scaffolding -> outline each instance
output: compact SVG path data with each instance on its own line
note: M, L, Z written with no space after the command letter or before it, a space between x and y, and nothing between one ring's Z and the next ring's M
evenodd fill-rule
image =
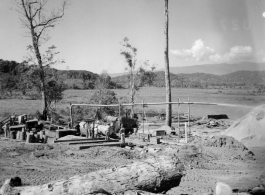
M190 101L189 97L187 102L180 102L180 98L178 98L178 102L164 102L150 103L146 103L143 101L140 103L132 103L114 104L107 105L97 104L71 104L70 102L70 113L71 127L73 127L73 118L72 114L73 114L72 108L75 106L79 106L96 107L119 107L119 118L121 115L121 106L133 106L140 105L142 106L142 110L143 116L144 118L144 107L150 105L163 105L170 104L172 105L177 104L178 106L178 128L180 132L180 106L181 104L185 104L188 105L188 112L183 114L187 114L188 116L188 122L187 126L190 132L189 126L190 128L190 105L218 105L217 103L199 102L190 102Z

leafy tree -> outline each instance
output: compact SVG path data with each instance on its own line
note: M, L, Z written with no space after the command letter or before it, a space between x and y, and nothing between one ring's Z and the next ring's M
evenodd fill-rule
M58 11L52 10L49 14L46 7L48 0L15 0L15 5L17 6L17 10L20 16L20 20L22 24L28 31L32 40L32 46L27 47L33 52L30 58L31 62L36 61L38 62L34 64L38 64L39 72L39 77L41 84L41 90L43 102L43 111L46 111L48 108L46 93L45 82L45 71L44 69L45 65L50 65L54 64L53 57L52 53L47 52L42 57L40 50L40 46L44 43L48 41L50 37L47 34L47 30L54 27L57 23L64 15L68 0L63 0L62 3L61 9L56 10ZM52 49L51 47L48 49ZM43 113L46 114L46 112ZM46 118L46 116L43 117Z
M6 75L1 76L0 82L1 88L2 91L6 93L9 92L9 95L12 96L12 93L16 88L17 81L15 77L11 75L8 74Z
M168 0L165 0L165 26L164 30L165 38L165 48L164 53L165 71L165 75L166 93L166 102L171 102L171 89L170 78L169 65L168 48ZM171 104L167 104L166 107L166 119L165 124L169 126L171 126L172 120L172 106Z
M100 90L105 89L109 89L111 84L111 78L106 71L103 71L99 77L97 79L95 83L95 89Z
M90 99L90 103L93 104L102 104L104 105L117 104L119 103L118 100L116 93L114 91L107 89L103 89L105 90L96 90L95 92ZM111 115L113 116L117 115L118 111L117 107L103 107L99 109L97 107L96 110L100 110L100 112L99 112L101 115L103 117L107 115Z
M44 110L49 111L51 102L50 103L51 99L49 96L49 89L46 89L46 87L54 87L52 83L50 83L51 85L48 84L50 81L54 76L54 69L51 68L52 65L55 65L60 63L64 63L64 60L62 60L55 57L60 53L56 51L56 47L54 45L50 47L46 50L42 56L42 68L39 68L41 67L35 65L36 58L35 57L34 52L34 48L30 45L27 47L30 52L26 58L25 63L26 63L31 66L30 71L28 71L29 78L32 84L38 92L42 93L42 98L43 96L43 87L45 90L45 99L46 105ZM52 98L52 101L56 99Z
M129 71L129 83L131 103L134 103L135 94L136 94L137 87L135 84L135 80L137 73L136 69L136 65L137 59L136 60L137 52L137 48L133 47L129 42L129 38L125 37L122 43L123 49L120 54L124 57L127 64L127 67L124 69ZM132 105L132 115L134 114L134 110Z
M141 86L147 85L148 86L152 86L155 79L156 75L154 71L156 68L156 64L152 64L152 66L150 66L149 61L150 60L146 60L143 64L144 65L140 67L138 72L140 85ZM150 67L150 70L146 69Z
M56 103L61 100L63 99L63 92L65 89L65 87L63 83L57 80L53 79L49 81L48 81L46 86L47 90L47 94L46 92L47 97L47 101L49 109L56 111ZM54 106L52 109L52 102L54 102Z
M259 94L265 94L265 85L259 84L255 84L257 85L254 85L255 90L252 92Z

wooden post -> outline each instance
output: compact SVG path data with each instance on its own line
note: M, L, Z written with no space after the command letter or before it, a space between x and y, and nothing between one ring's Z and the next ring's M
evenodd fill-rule
M85 125L86 133L86 138L89 138L88 133L88 127L89 125L87 121Z
M73 128L73 123L72 110L72 104L70 102L70 116L71 124L71 128Z
M121 105L119 101L119 119L121 116Z
M187 137L188 139L187 132L187 123L185 121L185 143L189 142L188 141L188 140Z
M95 134L94 130L95 126L95 121L91 122L93 123L92 130L92 138L95 138Z
M180 131L180 117L179 113L180 109L180 98L178 98L178 130L179 138L181 138Z
M188 97L188 134L190 134L190 100Z
M144 119L145 121L144 116L144 101L142 99L142 112L143 126L143 134L144 132Z

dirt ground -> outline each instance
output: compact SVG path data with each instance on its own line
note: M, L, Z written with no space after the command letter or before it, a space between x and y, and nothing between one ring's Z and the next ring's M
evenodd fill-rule
M265 148L246 148L240 143L235 140L226 137L218 136L219 129L215 129L195 128L196 135L189 140L191 144L185 145L176 145L173 138L161 140L162 144L152 144L149 142L144 142L135 135L127 138L127 141L138 145L132 148L128 147L124 148L114 147L96 147L83 150L78 150L78 146L65 144L54 144L53 141L55 136L55 132L45 132L49 135L49 140L48 144L26 144L22 142L5 139L1 134L0 145L0 186L7 179L11 177L18 176L22 179L23 185L37 185L46 183L50 181L61 179L102 169L110 168L134 162L140 159L146 158L150 155L178 155L183 162L186 168L186 173L181 181L180 186L170 189L166 194L188 194L190 195L213 194L216 181L222 181L230 185L234 190L243 191L247 191L252 188L261 184L265 185Z

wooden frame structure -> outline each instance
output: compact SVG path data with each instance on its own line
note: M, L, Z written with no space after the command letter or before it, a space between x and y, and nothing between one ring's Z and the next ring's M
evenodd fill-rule
M119 115L120 117L121 107L122 106L130 106L141 105L144 113L144 106L151 105L156 105L177 104L178 106L178 123L179 123L179 108L181 104L187 104L188 106L188 126L189 128L190 114L190 105L218 105L217 103L199 102L190 102L190 100L188 97L188 102L180 102L180 98L178 98L178 102L166 102L148 103L144 103L144 101L143 101L140 103L133 103L115 104L106 105L98 104L71 104L70 102L70 113L71 127L73 127L73 118L72 113L73 115L72 108L75 106L80 106L97 107L119 107ZM179 128L179 124L178 124L178 128Z

